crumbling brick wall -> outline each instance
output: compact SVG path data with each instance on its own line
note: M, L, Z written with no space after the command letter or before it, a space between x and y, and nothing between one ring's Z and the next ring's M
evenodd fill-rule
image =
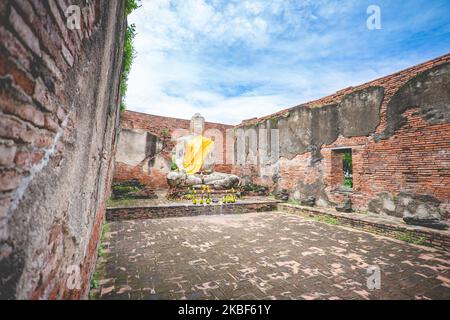
M234 171L248 181L268 185L273 189L287 189L292 198L299 200L312 196L318 200L318 204L326 206L337 205L350 198L357 208L373 212L401 216L406 203L415 203L415 207L423 205L433 212L432 206L439 206L444 219L448 214L450 207L450 178L449 174L450 154L450 55L446 55L419 65L356 87L351 87L340 91L333 95L261 118L247 121L237 127L244 130L277 129L280 135L280 150L279 161L267 168L258 163L246 163L235 166ZM353 169L353 188L350 192L339 187L339 180L343 180L343 172L338 172L341 160L335 153L342 148L352 149ZM259 146L261 137L257 136Z
M89 287L89 281L96 259L97 246L105 213L105 205L111 181L119 117L119 84L122 61L124 32L126 25L123 1L111 1L101 0L87 1L1 0L0 5L0 260L0 299L86 298ZM76 19L68 5L76 5L80 10L80 29L67 27L66 12Z
M301 200L315 196L318 205L327 206L339 205L349 198L358 209L401 216L406 203L413 203L414 210L424 205L428 211L439 210L444 219L448 214L450 207L450 182L449 178L450 148L450 94L449 89L450 55L446 55L388 76L354 87L347 88L327 97L275 113L265 117L247 120L232 129L234 135L223 144L224 152L228 146L234 153L234 162L215 167L219 171L230 172L239 175L244 183L252 183L269 186L272 190L287 189L292 199ZM126 112L121 122L122 136L127 131L139 132L155 136L165 147L160 149L160 161L150 162L142 150L140 165L130 165L120 161L116 161L115 181L138 179L143 183L158 188L167 188L165 177L170 169L170 151L173 145L168 138L161 135L168 129L169 134L176 128L189 129L189 121L130 112ZM343 149L352 149L353 187L350 191L343 187L342 157L338 152ZM269 144L272 129L278 130L279 142L277 157L266 163L260 158L261 153L273 153ZM217 128L223 132L231 127L218 124L206 124L207 128ZM122 149L118 155L126 153ZM251 145L258 149L252 151Z
M184 130L185 134L189 134L190 120L159 116L130 111L125 111L121 117L120 123L121 131L117 153L114 175L114 182L123 182L135 179L145 185L155 189L168 189L166 177L169 172L172 161L172 150L175 146L172 140L175 130ZM232 126L218 123L205 122L205 136L215 131L225 138L227 130L231 130ZM225 159L226 145L218 142L216 146L222 146L223 158L222 163L218 162L215 168L219 171L230 173L233 165L225 163Z

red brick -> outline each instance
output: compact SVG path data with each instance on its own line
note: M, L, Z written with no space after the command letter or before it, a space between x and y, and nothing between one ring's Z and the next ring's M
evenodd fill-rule
M57 132L59 129L60 128L57 122L54 121L52 116L48 115L46 115L45 118L45 128L48 130L53 132Z
M62 49L61 52L67 63L72 67L74 63L74 58L68 49L65 45L62 45Z
M29 152L25 151L17 151L15 157L14 161L17 167L21 168L24 167L28 166L29 162L30 164L30 159L31 157Z
M55 24L50 14L40 15L45 8L43 1L34 1L32 2L34 6L39 8L39 11L34 11L28 2L22 1L17 4L25 13L23 16L24 20L29 24L36 35L40 40L41 44L41 48L45 48L47 52L49 52L60 70L65 71L68 69L68 65L61 54L61 47L65 41L59 36L58 28ZM47 3L52 3L52 1Z
M7 218L8 211L11 203L11 199L8 197L9 198L0 199L0 226L2 223L2 219L4 222L6 217Z
M62 79L62 74L52 57L43 52L42 54L42 58L46 66L59 81L63 80Z
M15 145L10 146L2 144L0 144L0 165L4 166L8 166L13 165L16 152L16 148L17 149Z
M4 192L5 191L9 191L13 190L18 186L20 182L22 177L20 174L13 170L7 170L5 171L1 171L0 174L0 191Z
M41 161L44 157L45 153L42 151L33 151L31 155L31 164L34 165L35 165L41 162Z
M22 133L26 131L26 126L22 123L8 116L1 115L0 120L0 137L15 139L19 139Z
M11 12L9 18L10 22L22 40L36 55L40 57L42 53L41 50L38 38L36 36L22 18L17 12L14 8L11 8Z
M22 119L30 122L34 125L39 127L43 127L45 123L45 117L42 112L32 105L15 100L7 94L0 93L0 110L7 114L12 114L17 116Z
M17 67L16 63L9 59L3 56L3 53L0 57L0 75L9 76L13 78L15 83L26 93L29 95L32 95L35 86L34 81L29 74L25 72L21 69Z
M56 107L51 97L51 94L40 78L38 78L35 83L35 88L34 92L33 97L40 105L41 107L50 112L54 112L56 108Z
M0 26L0 39L2 39L1 43L9 52L11 57L17 61L17 63L28 71L32 70L31 69L32 61L32 57L29 51L7 30L2 26Z

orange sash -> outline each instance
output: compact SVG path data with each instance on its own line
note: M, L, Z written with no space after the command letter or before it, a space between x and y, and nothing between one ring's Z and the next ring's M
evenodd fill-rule
M204 162L210 151L213 144L212 140L199 135L200 136L196 136L186 143L184 159L183 160L183 165L185 169L187 174L190 175L194 174L200 171Z

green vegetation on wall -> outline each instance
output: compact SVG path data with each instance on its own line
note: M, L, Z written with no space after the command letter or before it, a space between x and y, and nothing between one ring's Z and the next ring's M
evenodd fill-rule
M136 51L133 44L133 41L136 35L136 28L134 24L127 25L126 35L125 36L123 56L123 66L122 70L120 88L122 100L121 101L120 110L123 111L127 108L126 107L124 100L127 90L127 84L129 75L133 61L136 55ZM135 10L139 7L138 0L126 0L126 6L125 11L127 16L131 14Z
M344 186L348 188L353 188L353 182L352 173L353 175L352 168L352 153L350 152L345 152L343 155L343 160L344 180Z

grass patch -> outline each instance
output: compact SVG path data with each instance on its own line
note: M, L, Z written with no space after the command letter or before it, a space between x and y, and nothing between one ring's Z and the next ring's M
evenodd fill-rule
M105 223L103 227L101 236L101 240L102 242L105 238L106 233L108 233L110 229L110 227L109 223Z
M413 233L408 231L402 231L404 232L399 232L396 234L396 238L402 241L417 245L427 246L431 246L429 244L424 237L414 237Z
M95 272L94 273L91 279L90 285L91 289L97 289L99 287L98 274L99 273Z
M107 202L107 207L114 207L129 206L133 205L137 202L136 201L135 199L109 199Z
M122 185L112 186L113 191L119 193L123 194L132 192L136 192L140 190L140 188L135 186L128 186Z
M314 219L315 221L322 222L332 225L339 225L339 222L337 218L328 216L317 215L318 216L314 216L313 220Z
M97 264L93 274L91 278L90 285L89 299L91 300L95 300L96 299L95 294L91 291L94 289L98 289L99 287L100 269L104 262L105 254L105 250L104 245L103 243L106 237L106 235L109 231L110 229L110 225L106 222L103 226L100 236L100 242L98 247L97 256Z
M106 235L109 231L110 226L109 225L108 223L105 223L102 229L102 231L100 237L100 242L98 250L98 256L99 258L103 258L105 254L103 242L104 242Z
M344 184L343 182L344 187L346 187L352 189L353 187L353 180L349 177L345 177L344 180Z
M116 183L111 187L112 194L112 198L115 199L132 199L135 193L139 192L140 190L144 188L144 184L143 186L139 181L135 180L131 180L131 181Z

